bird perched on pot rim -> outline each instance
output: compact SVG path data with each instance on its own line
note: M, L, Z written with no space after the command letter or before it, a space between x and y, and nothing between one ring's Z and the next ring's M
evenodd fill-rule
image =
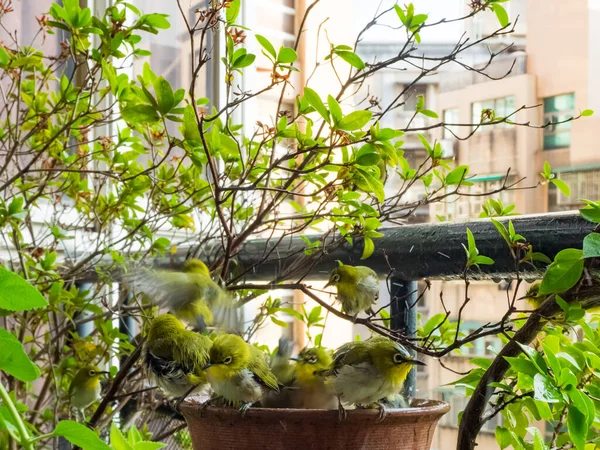
M204 367L207 372L208 380L215 394L234 406L239 408L244 413L254 404L262 399L267 392L272 391L279 392L279 384L277 379L269 367L264 353L256 347L245 342L241 337L231 334L225 334L216 337L210 350L210 362Z
M76 409L80 415L80 419L84 417L83 411L89 406L100 398L101 389L101 385L100 381L103 376L110 372L103 371L95 365L87 365L78 370L71 382L68 393L69 399L72 407Z
M341 303L343 312L356 317L360 311L365 311L369 314L374 314L371 308L377 301L379 294L379 280L377 275L371 268L364 266L358 266L342 265L332 270L330 274L328 282L325 287L332 285L336 287L337 291L337 298Z
M378 336L364 341L353 342L345 344L335 351L331 368L323 373L331 377L333 385L339 401L340 418L345 417L346 413L343 404L349 405L354 404L361 407L376 405L380 407L380 419L385 418L385 406L379 400L392 395L399 393L408 374L414 365L425 365L421 361L414 359L408 351L400 344L382 336Z
M215 324L227 331L239 331L241 327L237 309L231 296L215 282L211 279L208 267L201 261L197 259L189 259L184 264L183 271L156 270L144 268L136 271L125 278L132 288L133 292L145 294L151 301L159 306L167 308L179 318L189 323L198 330L203 331L207 325Z
M324 347L304 348L294 360L296 361L295 368L295 378L292 386L296 389L290 390L291 402L292 408L313 409L335 409L337 405L337 400L332 383L331 384L322 371L328 370L332 362L332 355L330 351Z
M174 396L181 397L193 392L198 392L207 386L207 378L203 368L209 361L209 351L212 345L212 340L208 337L185 329L181 321L171 314L164 314L155 317L149 328L143 350L143 364L147 377L167 393Z

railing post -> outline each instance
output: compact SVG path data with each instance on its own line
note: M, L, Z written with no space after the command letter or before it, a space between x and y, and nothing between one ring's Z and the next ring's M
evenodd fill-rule
M406 336L412 337L416 337L417 319L416 304L418 296L418 285L416 281L408 281L393 277L390 279L391 289L391 302L390 309L391 321L390 325L392 330L402 330ZM416 368L410 371L404 385L403 394L407 397L414 397L416 393ZM414 357L416 352L410 350Z

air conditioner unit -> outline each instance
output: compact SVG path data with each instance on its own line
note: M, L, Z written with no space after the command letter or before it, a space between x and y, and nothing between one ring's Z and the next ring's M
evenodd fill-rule
M571 191L571 195L567 197L561 194L557 194L557 204L561 206L579 205L581 199L595 200L600 199L600 170L586 170L588 171L566 172L558 173L558 178L566 183L569 187Z

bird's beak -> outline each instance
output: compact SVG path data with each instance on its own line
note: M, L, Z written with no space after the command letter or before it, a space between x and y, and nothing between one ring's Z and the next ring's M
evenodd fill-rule
M414 359L410 361L411 364L416 365L424 366L427 364L422 361Z
M325 289L326 288L330 287L332 285L331 281L328 281L324 286L323 288Z
M202 370L205 371L213 365L212 363L209 363L203 367Z
M108 371L100 371L96 373L104 375L110 375L110 372Z
M303 361L303 359L299 357L290 357L289 360L296 361L296 362Z
M526 295L518 298L517 297L517 301L525 300L529 297Z

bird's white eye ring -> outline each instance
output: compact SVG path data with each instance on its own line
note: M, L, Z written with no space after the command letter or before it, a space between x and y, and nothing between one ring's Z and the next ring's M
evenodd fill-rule
M333 277L333 281L336 282L338 282L340 280L340 276L339 274L335 274Z
M406 359L399 353L395 353L393 357L394 363L398 364L403 362Z
M232 358L233 357L229 356L225 358L224 357L223 363L226 364L230 364L232 362Z
M90 376L94 376L96 374L95 370L90 370L89 373Z

